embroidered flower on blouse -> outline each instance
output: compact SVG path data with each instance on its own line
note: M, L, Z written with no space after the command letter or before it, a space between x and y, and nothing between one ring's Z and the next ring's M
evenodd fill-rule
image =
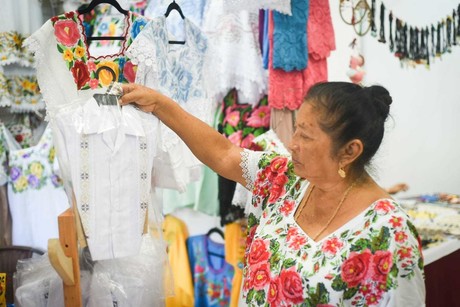
M125 57L123 53L125 49L129 47L133 40L147 23L146 19L136 14L130 14L126 21L129 29L127 37L120 54L99 58L93 58L89 55L85 44L86 40L84 32L81 23L85 24L85 21L80 21L80 17L84 20L85 16L80 16L71 12L51 18L57 43L57 48L71 73L73 77L78 90L94 89L108 86L113 81L117 81L122 83L135 82L136 68L129 59ZM107 31L111 32L108 27Z

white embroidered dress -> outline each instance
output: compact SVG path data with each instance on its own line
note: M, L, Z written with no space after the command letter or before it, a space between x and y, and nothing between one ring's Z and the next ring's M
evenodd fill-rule
M139 35L130 47L127 53L138 68L136 78L136 82L155 89L180 104L182 108L204 121L210 124L213 110L212 102L207 96L203 83L202 73L204 57L207 46L207 42L199 28L186 18L183 20L182 35L185 44L170 44L169 41L178 39L169 33L166 17L158 17L151 20ZM159 169L165 166L173 170L174 181L179 184L181 192L185 190L187 184L198 179L201 175L201 164L177 135L165 125L161 124L159 143L161 147L157 156Z
M238 98L240 103L248 103L255 106L267 91L267 75L263 68L262 58L258 38L258 13L243 11L228 14L224 9L224 0L213 0L207 3L202 28L208 39L208 48L205 63L205 78L208 94L215 102L220 103L230 90L234 88L238 91Z
M140 111L131 106L120 108L115 105L99 105L93 97L95 93L105 92L111 81L132 82L135 77L135 66L124 54L129 45L147 22L143 17L129 12L124 21L126 38L118 53L101 57L91 57L81 19L77 12L69 12L64 15L57 16L48 21L28 39L29 48L35 52L37 63L37 76L47 107L48 118L52 127L65 186L70 201L74 196L93 261L138 255L140 249L147 208L159 211L152 204L152 174L154 167L153 162L156 150L158 122L154 116ZM158 212L150 212L159 219ZM159 257L165 252L160 250Z
M58 237L58 230L57 217L68 208L68 204L61 180L58 176L58 169L55 160L55 151L50 127L46 127L37 141L29 147L23 149L3 124L0 127L1 140L0 149L0 161L3 166L0 170L0 184L8 183L8 201L13 223L12 234L12 241L13 245L29 246L43 250L47 250L48 239Z

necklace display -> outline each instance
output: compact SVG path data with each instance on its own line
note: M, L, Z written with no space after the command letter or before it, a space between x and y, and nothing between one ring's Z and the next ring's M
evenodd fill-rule
M326 224L313 238L314 241L328 228L336 216L343 204L349 193L356 183L354 181L346 190L343 195L333 214L329 219ZM307 196L304 198L305 200L300 208L300 209L296 215L296 221L303 211L303 210L307 205L311 194L315 187L314 184L308 192Z

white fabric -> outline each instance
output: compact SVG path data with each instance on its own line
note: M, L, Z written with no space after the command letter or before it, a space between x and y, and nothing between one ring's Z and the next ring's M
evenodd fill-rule
M211 122L212 108L211 101L207 97L202 80L202 72L204 53L206 49L206 40L199 29L186 18L184 22L184 36L185 44L169 44L169 40L176 40L168 31L165 17L157 17L149 22L130 47L127 53L138 68L135 82L151 87L176 101L186 110L207 123ZM177 135L165 125L161 124L160 139L161 149L158 155L158 166L162 172L161 168L166 166L174 170L173 174L177 183L184 184L183 192L187 183L199 179L201 164Z
M117 106L96 106L92 98L95 93L105 92L104 88L93 90L78 90L72 74L58 50L51 19L25 41L31 50L35 52L37 71L37 78L46 104L48 118L52 127L65 187L69 199L75 198L93 260L108 259L137 255L140 247L146 211L151 202L152 182L160 186L164 180L152 178L152 174L158 178L170 178L171 170L163 174L153 168L157 144L158 122L154 116L128 106L121 109ZM110 61L121 55L108 55L103 59ZM161 211L151 213L161 218ZM154 211L157 206L150 206Z
M235 12L245 10L252 12L258 12L259 9L266 9L270 10L277 11L284 14L291 15L291 0L249 0L251 1L243 0L224 0L224 6L227 12Z
M7 164L4 159L7 155L8 169L0 169L1 177L8 180L8 201L13 223L12 232L12 241L13 245L29 246L45 250L47 249L48 239L59 237L57 217L70 206L63 188L57 179L54 158L53 142L51 129L47 127L36 144L27 148L22 149L10 133L7 128L2 125L1 129L2 139L2 147L6 146L7 150L2 157L2 165Z
M207 84L208 93L214 102L220 102L231 89L236 88L238 92L238 101L243 104L248 103L255 106L267 91L267 75L263 68L262 58L258 38L259 33L258 22L258 13L243 11L236 13L225 13L223 0L212 0L207 4L202 27L208 38L208 47L205 64L205 80Z
M43 22L42 8L42 4L40 0L1 0L0 19L0 32L5 31L17 31L23 34L29 34L39 29Z

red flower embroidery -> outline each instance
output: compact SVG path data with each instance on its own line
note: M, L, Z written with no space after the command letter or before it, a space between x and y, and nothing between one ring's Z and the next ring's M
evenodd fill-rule
M334 237L330 239L325 241L323 244L322 249L323 252L330 255L331 256L335 255L343 246L343 243L338 238Z
M269 258L270 255L265 242L261 239L257 238L252 242L250 250L248 259L248 263L252 265L257 264L261 262L266 262Z
M268 306L275 306L273 307L281 306L281 304L284 300L284 299L281 287L280 280L277 276L275 279L271 280L268 292L267 302L268 301L270 305Z
M64 14L66 18L71 19L74 17L74 12L72 11L68 12L67 12Z
M281 195L285 193L285 186L283 185L273 185L270 191L270 195L268 201L270 203L274 203Z
M387 200L381 200L376 203L375 208L376 211L381 214L385 214L395 209L394 205L390 202Z
M73 73L74 80L77 85L77 90L81 89L90 79L90 75L87 67L84 62L80 61L76 61L71 69L72 75Z
M402 231L398 232L396 232L395 235L395 240L399 243L404 243L407 239L408 237L406 233Z
M291 302L294 304L298 304L303 302L303 292L302 281L300 276L298 272L290 270L283 270L280 274L280 279L282 292L286 302Z
M255 266L251 266L251 272L252 270L251 279L251 287L252 287L258 290L262 289L269 283L270 279L270 269L268 263L267 263Z
M374 271L374 275L372 279L375 280L382 282L385 282L388 274L391 269L392 265L392 256L391 252L387 251L376 251L372 258L373 265Z
M297 235L292 237L288 242L289 242L288 246L294 250L298 250L303 246L306 244L306 239L303 235L299 234Z
M390 220L389 221L392 225L394 228L399 227L402 225L402 217L400 217L392 216Z
M54 26L55 34L57 41L64 45L69 47L73 46L77 43L80 38L80 34L78 29L77 24L74 20L61 20L56 22Z
M379 300L380 300L381 296L377 294L372 293L366 296L366 302L369 306L378 304Z
M398 254L400 259L410 258L412 254L412 248L410 247L403 247L397 251Z
M292 211L293 210L295 205L295 201L291 200L284 200L284 201L281 207L280 206L280 211L284 216L288 216Z
M270 170L273 172L278 174L286 172L286 171L288 167L288 160L286 157L278 156L271 161L270 166Z
M355 252L351 253L349 258L345 260L341 267L341 276L344 282L351 288L356 286L363 280L366 275L369 268L369 262L372 255L368 249L367 249L360 254Z

